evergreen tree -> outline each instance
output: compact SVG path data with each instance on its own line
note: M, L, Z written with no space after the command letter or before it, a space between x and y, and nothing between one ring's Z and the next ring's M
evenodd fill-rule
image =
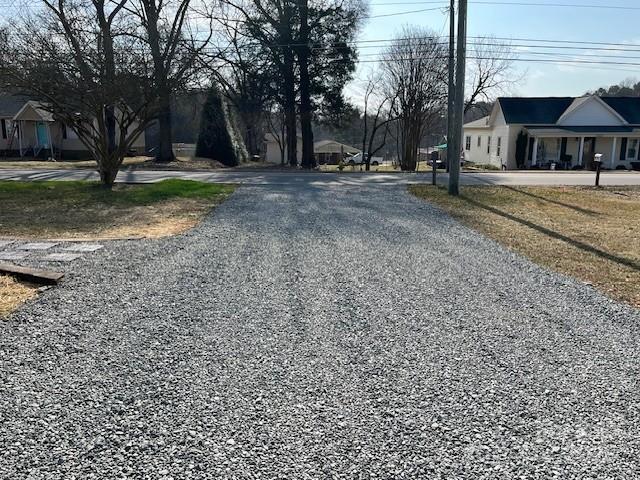
M217 88L213 87L208 94L203 110L199 136L196 151L197 156L216 160L227 166L235 166L247 160L248 155L242 137L237 128L233 112L223 99Z

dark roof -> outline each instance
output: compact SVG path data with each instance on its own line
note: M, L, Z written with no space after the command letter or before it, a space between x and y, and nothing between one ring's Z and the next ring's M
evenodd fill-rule
M561 116L574 101L576 97L533 97L529 98L517 97L504 97L497 99L500 103L507 124L544 125L555 124ZM635 125L640 125L640 97L601 97L603 101L611 107L629 123Z
M505 119L508 124L554 124L572 103L575 99L572 97L533 97L528 98L518 97L503 97L498 99L500 103Z
M13 117L30 99L30 97L23 95L0 95L0 117Z
M529 130L537 130L550 129L563 130L568 132L581 133L630 133L634 131L633 127L627 126L567 126L549 125L547 126L539 125L533 126L524 126Z
M601 97L603 101L607 103L611 107L626 120L630 124L640 125L640 97Z

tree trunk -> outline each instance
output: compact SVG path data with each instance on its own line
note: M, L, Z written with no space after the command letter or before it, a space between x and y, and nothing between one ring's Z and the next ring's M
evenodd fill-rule
M286 143L287 157L289 165L296 168L298 164L297 151L297 136L295 78L294 67L294 58L289 46L285 47L284 62L284 104L286 139Z
M167 163L174 160L172 144L171 92L170 88L167 84L167 72L165 68L165 59L162 52L161 45L161 37L158 29L159 17L159 12L155 0L143 1L143 5L147 19L146 23L146 27L151 56L153 60L154 74L157 87L158 114L157 118L159 127L158 146L155 157L155 161L161 163Z
M104 10L99 10L98 15L98 19L100 26L104 52L105 63L104 78L107 88L112 89L115 82L115 59L113 41L109 25L104 14ZM115 105L105 105L104 110L104 127L106 131L106 144L107 150L106 155L109 159L117 149L116 138L116 130L117 126ZM100 168L101 183L108 188L112 188L118 169L116 166L115 173L112 168L105 176ZM99 167L103 164L101 161ZM123 141L122 137L119 141Z
M300 0L300 34L298 54L298 60L300 72L300 118L302 138L302 168L311 169L316 166L314 154L314 142L312 124L311 82L309 74L309 57L310 51L309 44L308 5L308 0Z
M159 102L158 125L159 129L158 146L155 157L155 161L161 163L168 163L174 160L175 158L172 145L172 124L170 98L170 94L164 91L159 94Z
M99 159L98 166L98 170L102 186L106 189L112 189L114 184L120 167L122 163L122 156L119 152L115 152L108 154L103 158Z

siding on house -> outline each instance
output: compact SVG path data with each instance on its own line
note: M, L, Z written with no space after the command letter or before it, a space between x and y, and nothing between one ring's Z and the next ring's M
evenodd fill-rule
M624 144L637 140L640 145L640 98L603 98L592 96L575 98L502 98L497 101L490 116L464 125L463 141L466 160L480 164L488 164L509 169L517 169L516 147L519 134L523 132L531 139L537 139L538 153L532 151L534 141L528 141L525 156L525 165L549 168L553 163L558 168L590 167L593 162L593 154L598 153L603 155L604 168L632 167L632 162L638 162L638 149L633 149L627 154ZM595 138L596 145L594 151L586 148L583 158L579 158L581 139L585 139L585 144L590 145L588 138ZM562 145L566 145L565 153L572 158L562 157ZM491 140L489 153L486 148L489 136ZM477 137L481 136L481 147L477 143ZM470 146L466 143L470 136Z
M0 133L0 152L6 156L20 156L20 142L24 150L31 149L25 156L33 156L33 148L40 149L38 157L49 157L51 152L48 144L53 144L55 156L64 159L91 158L91 154L80 140L74 130L64 126L61 122L54 119L51 113L39 107L40 103L23 96L0 96L0 122L4 127ZM144 133L137 137L132 146L136 153L143 154L145 150ZM48 136L47 140L38 139L37 124L45 124L48 128ZM18 132L22 127L22 143L18 138ZM137 128L136 124L130 128ZM14 131L17 125L18 130ZM18 124L14 120L19 120Z

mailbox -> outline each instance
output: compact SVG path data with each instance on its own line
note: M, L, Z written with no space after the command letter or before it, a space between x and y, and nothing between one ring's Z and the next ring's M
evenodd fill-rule
M603 154L598 153L594 155L594 159L596 168L596 178L595 183L596 187L599 187L600 183L600 175L602 164L602 160Z

